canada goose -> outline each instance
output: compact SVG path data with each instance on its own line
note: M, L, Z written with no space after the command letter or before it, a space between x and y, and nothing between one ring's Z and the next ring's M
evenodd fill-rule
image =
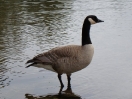
M90 28L91 24L99 23L100 22L105 22L99 19L94 15L90 15L85 18L82 29L82 45L70 45L61 47L57 47L36 56L32 59L27 61L27 63L32 63L26 67L34 66L44 68L51 71L58 73L58 78L62 88L64 87L63 83L61 79L61 76L64 72L67 76L68 84L68 88L71 88L70 79L71 81L70 75L71 77L71 73L76 72L88 66L90 63L92 59L94 53L94 49L92 45L92 43L90 37Z

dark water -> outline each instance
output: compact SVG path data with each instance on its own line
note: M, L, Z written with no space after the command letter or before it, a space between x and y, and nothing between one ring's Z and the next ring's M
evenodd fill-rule
M132 5L132 0L106 0L102 1L98 0L26 0L0 0L0 99L82 99L132 99L132 43ZM95 51L94 57L92 62L87 68L72 75L72 92L65 92L60 96L58 96L59 88L59 82L57 78L57 74L51 72L43 69L39 68L32 67L27 69L25 63L26 61L39 53L46 51L54 47L63 45L74 44L81 44L81 30L83 21L86 16L91 14L97 15L101 19L105 21L104 23L93 25L91 29L91 37ZM67 81L65 75L63 77L63 81L66 86ZM65 86L63 90L67 87Z

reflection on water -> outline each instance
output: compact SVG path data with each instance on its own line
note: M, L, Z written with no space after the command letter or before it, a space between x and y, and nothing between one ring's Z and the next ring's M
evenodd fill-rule
M60 93L54 94L42 95L38 96L30 94L25 94L25 98L28 99L83 99L78 95L77 95L72 92L72 89L66 89L66 90Z
M25 62L29 59L38 54L57 46L72 44L80 44L81 38L81 29L83 21L86 16L90 14L94 14L106 22L104 24L91 26L91 37L93 44L95 48L95 54L92 62L89 67L83 70L72 75L72 86L75 93L79 94L82 98L89 99L95 99L99 98L104 99L109 98L118 99L131 99L132 81L131 79L132 77L131 73L132 69L131 67L132 63L131 59L132 59L131 53L132 49L131 45L132 39L132 33L131 35L132 28L131 24L132 20L132 0L107 0L103 1L97 0L0 0L0 99L17 99L18 97L21 99L33 97L39 99L41 95L44 98L50 96L55 98L56 94L52 95L48 93L58 93L59 83L56 74L45 70L33 67L26 69L25 66ZM64 75L63 80L66 84L66 78Z
M27 54L36 54L31 52L33 51L40 50L41 46L43 51L44 50L48 49L56 44L62 44L64 43L59 41L63 38L63 41L66 34L64 31L69 26L65 25L61 25L66 22L70 21L65 17L70 13L65 10L69 9L72 4L72 2L68 1L45 1L45 0L40 2L39 0L35 2L29 1L30 2L24 1L20 2L16 1L1 1L1 6L0 4L1 10L0 27L0 49L1 51L0 56L1 56L0 60L1 66L0 70L1 74L1 80L3 88L7 84L3 85L5 80L10 79L8 76L3 77L4 73L8 70L9 73L9 70L11 74L16 75L15 73L19 73L24 74L23 69L21 72L21 62L24 62L25 58L26 58ZM19 68L20 71L14 71L13 68L17 68L15 67ZM28 47L31 51L29 53ZM67 2L67 5L63 4ZM46 45L49 44L50 42L50 45ZM62 38L59 37L62 36ZM28 52L24 52L27 51L28 50ZM45 46L44 48L42 47Z

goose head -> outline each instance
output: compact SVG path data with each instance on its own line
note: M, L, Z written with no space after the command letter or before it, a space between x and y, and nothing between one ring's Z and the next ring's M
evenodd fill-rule
M99 19L94 15L90 15L86 17L86 21L87 20L92 24L90 25L95 24L101 22L105 22Z
M94 24L101 22L105 22L99 19L94 15L90 15L86 17L83 24L82 29L82 46L88 44L92 44L90 37L90 27L93 23Z

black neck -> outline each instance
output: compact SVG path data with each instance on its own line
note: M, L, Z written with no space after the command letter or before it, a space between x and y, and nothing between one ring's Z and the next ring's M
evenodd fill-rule
M90 37L90 26L91 26L90 22L86 19L85 19L83 24L82 33L82 46L88 44L92 44Z

